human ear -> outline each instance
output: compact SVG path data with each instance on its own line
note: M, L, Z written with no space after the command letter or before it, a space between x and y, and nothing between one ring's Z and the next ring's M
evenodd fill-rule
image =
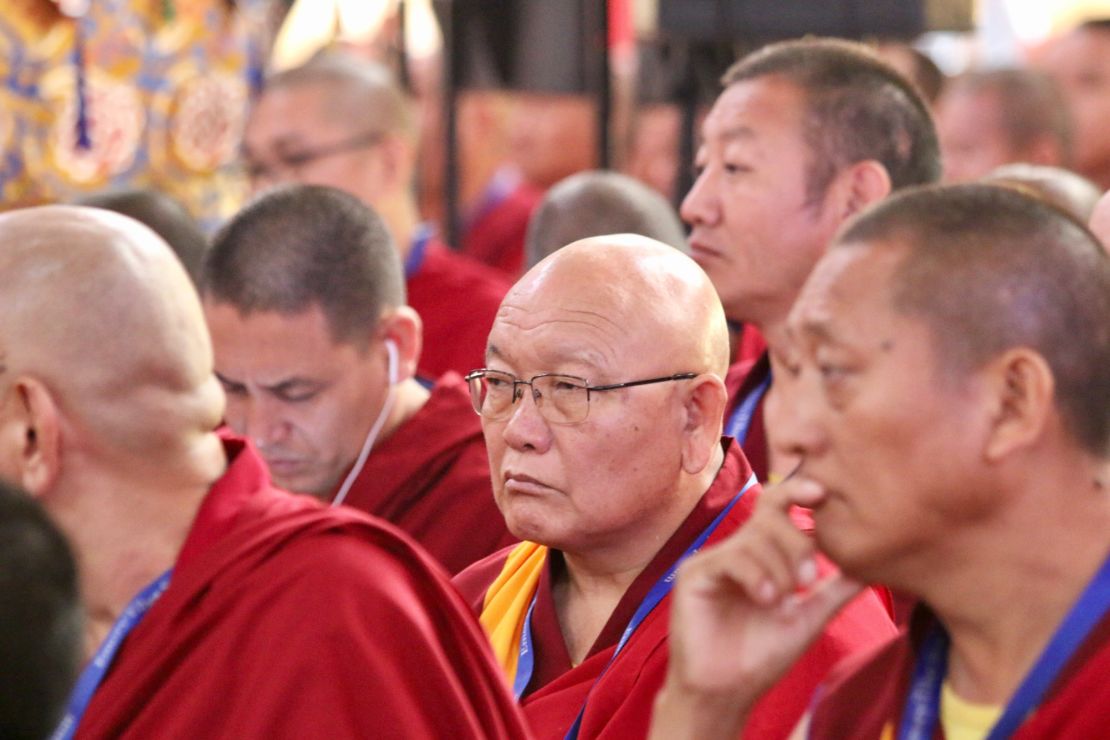
M1042 436L1054 408L1055 384L1051 369L1041 355L1027 348L1013 348L990 363L984 371L992 403L989 434L984 449L984 456L990 462L997 462L1036 443Z
M842 219L846 219L857 214L870 205L883 199L891 193L892 187L889 175L882 164L874 160L866 160L852 165L838 175L837 184L839 195L839 214Z
M4 400L5 413L0 429L0 454L3 458L3 474L34 496L39 497L49 491L58 477L60 462L60 414L55 400L44 384L34 378L20 377L12 383Z
M415 376L422 348L422 322L416 311L408 306L400 306L392 310L379 321L379 334L381 338L392 341L397 351L397 382L402 382Z
M684 417L682 461L684 471L691 475L701 472L712 458L713 452L720 439L722 428L722 421L727 400L727 394L723 382L715 375L706 373L688 381L693 387L686 391L683 410Z

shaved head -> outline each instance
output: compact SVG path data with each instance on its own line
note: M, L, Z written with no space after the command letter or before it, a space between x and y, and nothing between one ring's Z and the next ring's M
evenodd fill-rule
M266 79L264 92L293 88L311 88L319 91L322 97L324 115L331 119L347 122L351 129L379 131L414 138L416 134L416 123L410 103L387 67L341 53L325 53L314 58L304 65L278 73Z
M678 215L664 197L640 182L624 174L605 171L589 171L573 175L559 182L550 189L529 222L525 245L526 261L529 268L560 248L576 240L603 234L626 233L640 234L670 245L684 252L688 252L685 233Z
M535 266L506 294L490 332L486 370L529 383L544 376L565 375L585 382L586 418L567 420L552 416L541 390L515 397L512 416L483 418L483 429L490 458L494 496L513 535L579 555L604 553L621 561L651 552L684 520L716 474L724 457L721 435L726 394L723 381L728 365L728 335L723 308L709 277L689 258L672 247L637 234L590 237L562 248Z
M47 206L0 214L0 349L6 399L18 377L34 377L48 388L77 439L101 450L109 448L139 457L156 452L158 458L191 445L217 425L223 410L223 396L211 373L212 353L198 298L184 269L166 244L148 228L127 217L97 209L73 206Z
M677 361L695 372L712 372L723 378L728 368L728 333L723 310L712 283L692 259L659 241L632 233L592 237L574 242L543 260L524 276L510 292L504 305L522 304L593 312L610 321L616 329L621 347L639 357L657 355L660 364Z
M922 319L931 327L940 360L950 377L960 379L1011 348L1028 347L1041 355L1053 372L1055 402L1065 425L1080 445L1094 455L1105 455L1110 445L1110 303L1110 259L1086 226L1059 208L1005 187L986 185L965 185L940 188L921 188L891 197L849 224L833 245L838 249L866 246L905 251L892 279L894 309Z

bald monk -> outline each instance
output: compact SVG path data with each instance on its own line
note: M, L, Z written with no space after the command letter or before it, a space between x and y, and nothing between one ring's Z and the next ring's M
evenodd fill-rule
M752 703L857 588L851 579L885 582L922 600L907 632L841 667L817 693L801 738L1096 738L1110 732L1110 504L1106 464L1110 435L1110 260L1083 225L1054 207L1005 188L976 185L909 191L867 212L842 232L809 279L789 320L795 344L791 367L797 378L782 434L805 460L795 479L767 493L747 528L684 564L675 590L671 669L655 710L658 738L735 738ZM784 513L792 502L814 507L817 541L794 530ZM839 564L844 573L814 583L811 560L817 546Z
M298 68L282 71L268 78L250 114L244 134L244 160L255 192L283 183L326 185L346 190L379 212L392 235L404 268L409 304L423 319L425 341L418 368L419 375L434 380L449 369L463 374L481 364L485 340L501 298L509 286L509 280L496 270L451 251L419 217L413 188L417 138L412 106L387 68L351 57L327 53Z
M217 234L203 269L202 300L214 347L215 370L228 398L226 420L233 430L253 441L280 487L337 504L342 503L388 520L410 534L453 574L512 541L493 501L484 441L462 377L450 370L429 391L414 378L422 348L421 318L405 303L405 289L399 257L381 219L352 195L324 186L291 185L269 191L242 211Z
M646 734L652 698L663 679L667 657L669 575L687 553L744 525L761 491L742 452L733 440L720 437L726 396L722 379L728 364L725 317L711 282L690 259L673 248L640 236L622 235L586 239L559 250L527 273L505 298L489 338L486 368L469 375L475 406L482 416L496 499L511 532L526 541L479 562L454 581L478 612L536 737L637 737ZM835 661L893 634L893 625L872 591L862 595L758 709L756 723L766 733L784 733L800 718L812 689Z
M0 215L0 337L4 371L0 379L0 476L18 483L40 502L74 546L88 615L88 662L56 737L217 737L520 736L521 726L471 615L427 556L392 529L352 509L329 509L311 499L273 489L262 462L243 440L213 433L224 411L223 393L212 372L212 352L199 301L180 263L153 231L125 217L97 209L52 206Z

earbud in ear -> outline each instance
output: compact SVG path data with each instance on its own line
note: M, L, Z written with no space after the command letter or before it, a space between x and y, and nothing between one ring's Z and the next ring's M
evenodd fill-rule
M389 358L388 365L388 375L390 386L398 384L398 349L395 342L391 339L385 339L384 342Z

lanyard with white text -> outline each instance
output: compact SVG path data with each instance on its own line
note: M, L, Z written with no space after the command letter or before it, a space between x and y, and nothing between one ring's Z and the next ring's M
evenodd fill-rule
M69 697L66 714L51 736L51 740L66 740L72 738L91 699L104 678L126 636L136 626L169 586L172 569L164 573L148 585L134 597L121 614L91 660L82 672Z
M591 687L575 720L565 736L569 740L577 738L590 693L605 674L618 655L641 624L672 589L676 572L681 563L700 549L747 490L757 483L754 473L743 487L692 544L671 566L653 586L630 620L607 663ZM529 655L529 677L521 682L520 671L522 666L519 661L517 679L514 683L514 689L520 684L522 691L526 686L530 678L532 661ZM530 644L530 626L531 606L521 639L522 659L526 635ZM533 596L533 607L536 600Z
M771 377L769 369L767 377L746 396L736 408L730 417L725 432L726 436L733 437L739 445L743 445L748 435L756 407L771 383Z
M435 230L427 223L421 223L417 227L412 239L409 252L404 264L404 275L406 280L410 279L420 270L426 255L426 250Z
M988 735L986 740L1000 740L1011 737L1042 702L1046 693L1075 653L1110 610L1110 557L1108 557L1056 631L1049 643L1008 703L1004 711ZM898 736L899 740L921 740L932 737L939 711L940 689L946 669L949 640L946 632L938 624L924 641L915 669Z

